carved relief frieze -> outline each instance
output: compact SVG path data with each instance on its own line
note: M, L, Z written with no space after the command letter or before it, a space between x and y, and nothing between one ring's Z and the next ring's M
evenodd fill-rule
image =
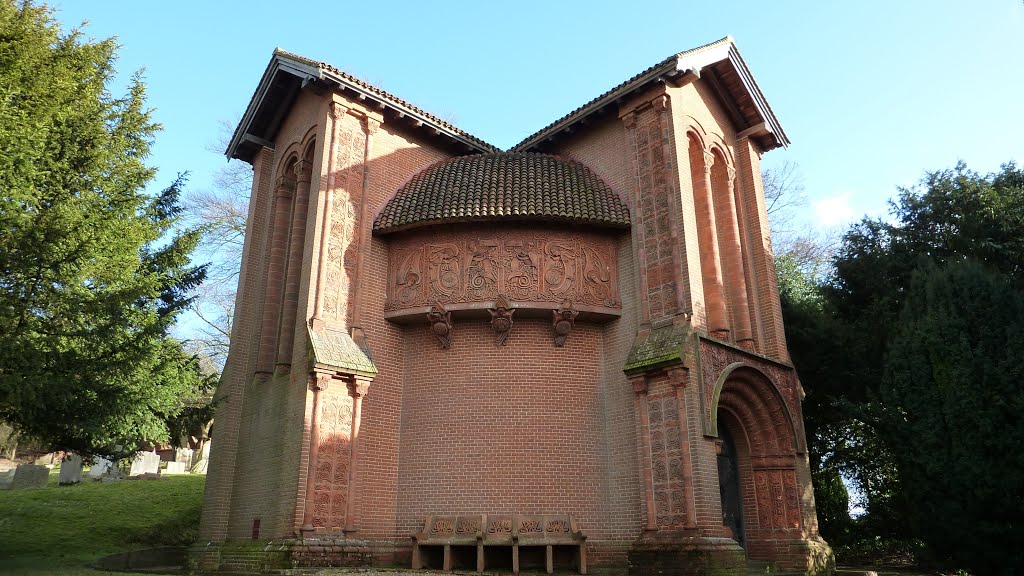
M579 306L621 310L617 272L617 249L612 239L594 235L523 231L514 231L482 237L478 232L466 231L433 236L416 236L394 242L391 247L386 311L427 306L437 303L444 305L493 302L501 294L516 302L547 302L560 303L568 300Z
M755 368L762 373L778 388L790 413L794 418L798 434L800 423L797 417L801 400L795 371L790 367L773 362L763 357L727 345L700 338L700 375L704 425L706 434L713 434L711 428L714 393L716 383L725 369L732 364L742 362ZM779 426L787 427L785 414L778 412L772 414L773 423Z
M344 527L346 520L349 470L351 453L350 444L352 409L352 400L343 386L334 386L320 392L319 445L314 480L313 526L327 529Z

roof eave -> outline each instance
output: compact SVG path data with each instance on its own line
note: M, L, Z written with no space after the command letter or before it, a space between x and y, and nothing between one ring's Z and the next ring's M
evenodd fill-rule
M656 65L646 72L591 102L513 147L512 151L531 151L544 142L552 139L581 120L612 104L619 102L630 94L653 82L669 78L677 80L689 74L699 77L703 68L726 60L736 69L745 89L749 94L762 120L752 126L741 126L737 131L741 133L745 130L753 129L750 134L767 135L771 143L764 151L787 146L791 143L738 51L732 38L727 37L710 44L675 55Z
M242 154L240 148L244 142L255 142L267 147L272 147L271 141L263 135L252 134L250 130L252 123L264 104L271 86L279 73L286 73L296 77L303 83L319 77L319 68L297 61L281 57L279 50L275 50L239 123L233 133L225 152L228 159L240 159L244 161L251 161L251 156Z
M764 96L751 71L747 66L735 45L730 45L728 56L730 62L736 69L746 89L749 93L759 113L767 131L771 134L775 144L769 150L780 147L788 147L791 143L783 129L780 122Z
M676 71L674 59L670 58L657 65L647 72L615 90L610 92L588 104L543 130L514 146L511 151L529 152L536 146L562 132L567 128L584 118L611 104L616 103L630 93L648 84Z
M383 109L391 108L399 117L408 118L418 125L424 125L433 130L436 135L444 136L465 146L474 152L484 153L500 151L497 147L468 138L464 135L434 121L429 117L397 100L385 97L356 83L352 82L343 76L328 70L320 69L320 79L356 93L361 100L365 99Z
M228 158L250 161L253 156L242 149L244 144L250 143L270 147L274 134L255 134L251 132L253 122L266 103L267 95L279 74L288 74L295 77L299 86L303 87L314 82L318 82L355 93L357 97L380 109L392 109L399 118L407 118L417 126L425 126L434 133L464 146L471 152L485 153L499 151L496 147L465 135L433 120L427 115L395 99L368 89L344 76L301 57L276 49L238 125L234 131L225 153ZM274 125L269 131L274 132L278 126ZM284 105L291 106L290 100Z

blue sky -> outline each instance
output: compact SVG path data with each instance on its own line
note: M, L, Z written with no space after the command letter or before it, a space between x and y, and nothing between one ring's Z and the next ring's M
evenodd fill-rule
M150 104L163 127L150 162L161 170L155 189L167 184L178 171L191 172L190 187L209 187L211 173L226 160L206 148L218 139L219 121L236 119L244 109L275 47L323 60L383 88L505 149L548 123L666 56L731 34L792 141L792 147L765 155L767 168L789 160L799 165L809 198L806 218L821 225L840 225L867 213L879 216L899 185L914 184L926 170L948 168L961 158L977 171L992 172L1008 160L1024 161L1024 4L1021 0L844 2L561 2L221 2L184 0L169 2L55 0L59 18L67 27L87 20L86 36L120 38L119 69L124 75L144 66Z

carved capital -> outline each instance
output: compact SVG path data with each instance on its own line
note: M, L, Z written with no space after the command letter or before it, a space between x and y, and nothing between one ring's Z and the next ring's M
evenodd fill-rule
M330 103L329 109L329 113L332 120L337 121L341 119L344 115L348 113L349 107L345 106L339 102L335 101Z
M704 165L705 171L710 171L715 162L715 156L712 152L708 151L704 151Z
M507 300L503 295L499 295L494 305L494 308L488 309L492 319L491 325L497 335L496 342L497 346L504 346L509 336L513 324L512 317L515 311L511 308Z
M310 389L316 392L322 391L328 389L330 383L333 378L333 374L322 372L315 372L309 375L309 385Z
M730 187L732 187L737 172L735 168L730 165L726 166L728 180L727 182Z
M559 309L552 311L552 317L554 336L554 342L556 346L560 347L564 346L569 334L573 329L575 320L579 313L570 301L565 301Z
M371 135L375 134L380 127L382 123L380 119L375 118L368 115L363 118L363 128L367 135Z
M654 109L656 111L660 112L668 109L669 101L669 97L665 94L661 94L652 99L650 103Z
M451 344L452 338L453 326L451 320L451 312L447 311L439 304L435 304L426 315L429 323L431 333L435 335L440 343L442 349L449 349Z
M687 385L689 377L689 369L685 367L679 367L667 370L666 374L669 382L673 387L682 388Z
M308 183L311 178L312 162L305 160L300 160L295 163L294 168L293 168L296 182Z
M295 179L293 175L285 174L278 177L275 183L275 197L290 197L295 185Z
M349 395L355 399L359 399L365 396L370 385L370 380L357 377L355 377L347 383Z
M637 375L631 376L629 378L630 383L635 394L640 395L646 395L648 388L647 380L645 374L641 374Z
M635 128L637 121L637 114L634 112L630 112L620 117L627 129L631 129Z

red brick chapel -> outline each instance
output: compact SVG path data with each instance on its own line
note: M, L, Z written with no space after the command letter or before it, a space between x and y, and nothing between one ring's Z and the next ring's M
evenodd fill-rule
M254 174L230 352L222 381L200 531L190 560L198 569L253 572L317 566L371 565L495 572L540 571L623 574L746 574L749 567L819 575L831 569L831 552L818 533L801 410L802 389L786 349L760 170L761 155L789 142L731 37L665 58L504 151L397 97L323 63L275 50L226 152L252 166Z

